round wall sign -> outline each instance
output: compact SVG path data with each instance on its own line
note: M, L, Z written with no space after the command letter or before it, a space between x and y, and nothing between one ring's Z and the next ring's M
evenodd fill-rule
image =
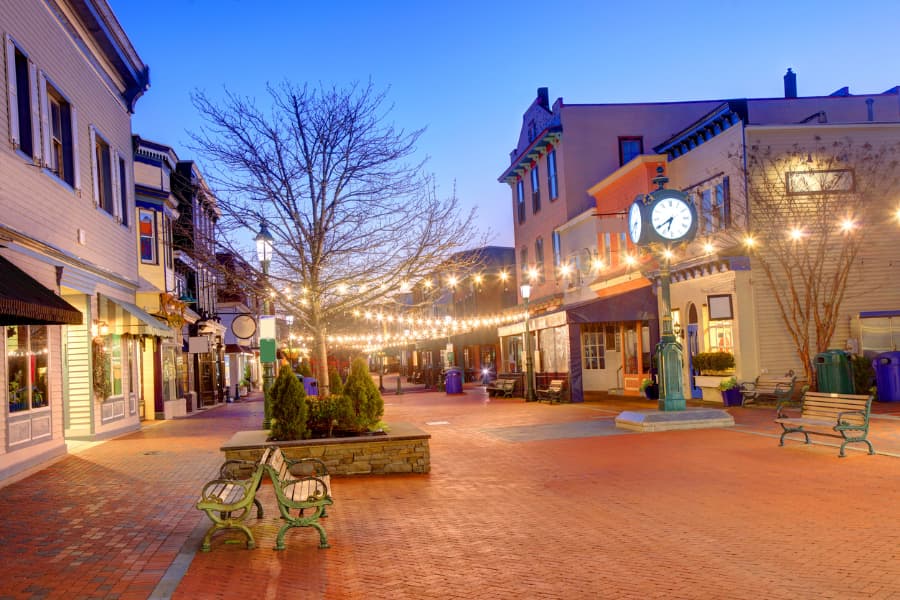
M231 328L232 333L238 338L245 339L251 338L256 333L257 327L255 319L250 314L243 314L238 316L232 321Z

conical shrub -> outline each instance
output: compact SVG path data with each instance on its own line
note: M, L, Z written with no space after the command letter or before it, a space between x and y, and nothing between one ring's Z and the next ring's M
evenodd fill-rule
M365 430L377 424L380 420L384 411L384 402L370 374L366 361L361 358L353 359L349 375L343 389L343 395L349 399L353 407L359 430Z
M271 417L271 439L280 441L304 439L306 433L307 413L306 395L302 385L289 366L282 366L278 376L270 391Z

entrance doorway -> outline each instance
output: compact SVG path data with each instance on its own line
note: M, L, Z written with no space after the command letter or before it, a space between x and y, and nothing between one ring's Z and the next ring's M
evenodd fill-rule
M688 367L691 399L702 399L702 391L696 384L696 379L697 371L693 365L694 356L700 351L699 346L699 327L697 311L695 305L691 304L688 311L688 324L686 329L687 335L688 359Z

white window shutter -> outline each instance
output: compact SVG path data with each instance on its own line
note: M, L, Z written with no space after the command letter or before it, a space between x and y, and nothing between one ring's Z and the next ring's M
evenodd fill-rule
M50 125L49 102L46 77L42 71L38 77L39 85L40 114L42 138L42 154L43 164L46 168L50 166L49 158L51 154L51 136Z
M112 193L113 213L116 218L117 222L122 223L121 198L118 173L119 173L118 164L119 155L118 151L111 151L110 156L111 163L110 168Z
M92 196L95 208L100 205L100 196L97 165L98 163L96 152L96 131L94 127L90 125L89 132L90 153L91 161L91 168L93 187L93 196Z
M31 111L33 158L34 165L41 165L41 157L43 156L42 147L40 109L38 81L38 72L35 64L29 61L30 98L31 102L30 111Z
M5 39L7 82L9 117L9 129L10 139L15 149L19 148L20 144L19 122L15 58L15 46L8 34Z
M80 195L81 189L80 152L80 147L78 133L78 114L75 106L70 105L71 132L72 140L72 157L73 179L73 187Z

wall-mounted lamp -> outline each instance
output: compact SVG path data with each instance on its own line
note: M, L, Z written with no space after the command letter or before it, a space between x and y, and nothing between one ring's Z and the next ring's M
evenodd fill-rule
M91 329L92 337L106 337L109 333L109 328L108 324L104 321L93 321Z

